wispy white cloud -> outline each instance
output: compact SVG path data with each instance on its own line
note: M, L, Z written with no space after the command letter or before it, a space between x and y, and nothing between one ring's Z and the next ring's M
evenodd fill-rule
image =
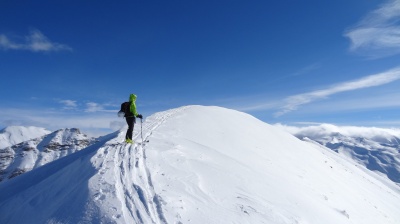
M69 100L55 99L55 101L62 105L62 109L65 110L74 110L75 112L79 112L84 113L82 112L89 113L97 112L112 113L117 113L119 108L119 105L112 104L108 103L102 103L90 102L82 103L84 102L79 103L75 100Z
M72 51L72 48L66 45L50 41L47 37L38 30L33 28L28 36L19 41L15 38L11 38L4 34L0 34L0 49L7 50L26 50L36 52L41 52L64 51Z
M400 0L390 0L379 8L371 12L355 26L346 31L344 35L351 40L351 51L358 52L372 58L378 58L392 55L400 53Z
M382 85L390 83L400 79L400 68L396 68L382 73L368 76L357 80L346 82L334 85L328 88L305 93L291 96L285 99L285 103L281 110L274 115L276 116L280 116L282 115L298 109L302 105L310 103L314 101L329 97L331 95L343 92L350 91Z
M87 107L85 110L85 112L95 112L102 111L104 109L103 106L100 105L100 104L93 102L88 102L90 103L86 103L86 107Z
M302 68L289 76L290 77L298 76L310 73L311 72L320 68L321 67L319 63L315 63L313 64L312 64Z
M306 114L327 113L355 112L358 111L367 111L384 109L395 108L400 108L400 100L396 100L400 98L400 93L391 91L377 91L372 94L368 95L368 97L344 97L339 99L331 100L308 106Z
M93 102L90 102L86 103L86 109L83 111L91 113L94 112L108 112L113 113L118 111L117 109L109 110L111 109L106 109L104 108L108 106L108 104L101 104Z
M71 109L76 109L78 105L77 106L77 101L71 100L61 100L58 102L64 105L64 107L63 108L68 110Z

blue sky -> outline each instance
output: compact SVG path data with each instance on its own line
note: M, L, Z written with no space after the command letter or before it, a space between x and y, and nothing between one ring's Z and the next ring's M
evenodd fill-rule
M291 125L304 125L312 123L331 123L339 125L353 125L391 127L399 128L400 97L400 0L396 0L274 1L125 1L7 1L0 1L0 127L11 125L36 125L53 130L66 127L78 127L94 135L103 134L124 124L124 120L116 118L116 112L123 101L127 100L130 93L138 94L138 110L146 117L155 112L186 105L194 104L223 106L247 112L268 123L281 123Z

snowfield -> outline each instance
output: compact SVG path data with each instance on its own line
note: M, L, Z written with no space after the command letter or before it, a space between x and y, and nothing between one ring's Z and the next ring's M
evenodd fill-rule
M185 223L253 223L296 224L323 223L400 224L400 188L390 180L383 178L352 161L346 160L323 146L300 140L279 128L267 124L247 114L219 107L188 106L157 113L147 118L143 124L143 138L145 142L141 145L140 121L135 125L135 145L124 144L125 129L101 138L93 145L0 184L0 223Z

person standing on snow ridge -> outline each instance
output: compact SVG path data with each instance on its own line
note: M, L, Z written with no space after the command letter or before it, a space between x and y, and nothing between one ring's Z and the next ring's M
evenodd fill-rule
M126 121L128 125L128 129L125 138L127 143L133 143L132 138L133 131L135 122L136 122L136 117L142 119L143 117L140 113L139 115L136 108L136 104L135 104L137 97L135 94L130 94L129 101L130 104L129 109L129 113L125 114Z

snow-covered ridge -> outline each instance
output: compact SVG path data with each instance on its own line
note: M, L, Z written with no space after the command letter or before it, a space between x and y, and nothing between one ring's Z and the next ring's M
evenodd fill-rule
M5 128L0 131L0 149L2 149L28 140L43 136L47 134L52 133L44 128L29 126L31 127L17 126L10 126Z
M95 141L87 136L79 131L81 130L74 128L70 129L66 129L61 129L52 133L11 146L0 150L0 181L8 180L33 169L75 152L92 144Z
M340 127L329 124L322 124L322 125L299 128L282 126L281 127L293 134L300 139L310 139L336 152L352 159L371 170L384 175L391 180L399 184L400 184L400 130L396 129L371 128L361 127Z
M103 137L89 147L0 184L0 207L0 223L202 223L271 223L278 224L301 223L325 223L329 224L374 223L397 224L400 219L400 188L392 182L379 179L369 171L350 161L344 160L335 153L322 146L301 141L292 135L267 124L247 114L219 107L190 106L158 113L146 119L143 124L137 122L134 134L135 145L122 143L125 135L124 130ZM143 143L141 132L141 125L143 129Z

